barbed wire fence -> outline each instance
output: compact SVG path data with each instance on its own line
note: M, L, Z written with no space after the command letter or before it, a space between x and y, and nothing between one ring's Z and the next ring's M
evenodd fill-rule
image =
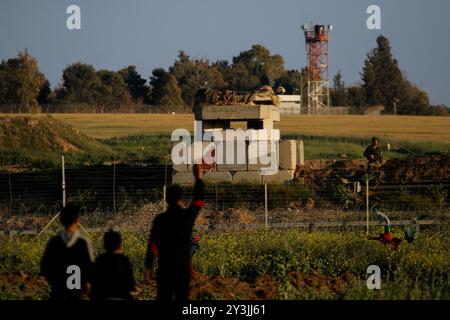
M206 196L207 210L213 211L245 210L263 216L262 220L265 227L281 224L304 223L300 221L289 221L289 215L295 216L294 212L300 210L332 212L335 220L349 219L349 215L357 222L366 221L366 228L369 224L369 214L373 215L376 210L383 210L402 219L413 219L421 216L448 215L450 199L450 182L438 174L423 176L413 179L399 179L398 173L385 172L383 180L373 176L369 180L369 189L365 184L365 176L349 172L348 168L333 168L331 175L326 169L317 170L309 175L318 175L315 179L302 182L302 176L292 182L281 184L243 185L221 182L209 182L206 186ZM63 164L60 169L31 172L0 174L0 212L6 221L13 217L19 218L25 216L49 218L58 214L65 202L70 203L75 202L82 205L87 216L97 213L111 216L126 212L132 213L149 204L160 204L161 211L165 209L165 190L171 183L172 172L169 162L160 165L134 166L119 164L113 161L113 165L65 169ZM428 164L417 164L408 170L419 173ZM187 200L193 195L193 188L188 185L185 190ZM8 223L1 223L0 229L9 229ZM23 229L30 227L25 225Z

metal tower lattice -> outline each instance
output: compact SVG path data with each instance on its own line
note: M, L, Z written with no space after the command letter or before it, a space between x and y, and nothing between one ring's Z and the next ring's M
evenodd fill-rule
M311 23L302 27L305 35L305 42L307 53L307 66L308 100L308 114L315 114L324 112L329 108L330 104L329 71L328 46L329 38L329 34L332 29L332 25L325 26L323 25L314 25Z

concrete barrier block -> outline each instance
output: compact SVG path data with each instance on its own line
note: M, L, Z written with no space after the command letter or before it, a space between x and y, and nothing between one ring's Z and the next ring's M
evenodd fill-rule
M297 156L296 151L296 141L294 140L285 140L280 142L279 151L279 157L280 169L285 170L294 170L296 167L296 160Z
M173 144L171 153L172 161L176 158L181 159L182 159L184 163L176 164L174 163L172 166L174 171L181 172L187 172L188 170L187 160L188 160L187 156L189 151L188 150L188 146L183 142L177 142Z
M265 181L270 184L279 184L287 182L293 180L294 176L294 170L279 170L276 174L272 175L268 175L263 177L263 182Z
M248 148L248 171L255 171L260 170L263 168L267 168L271 166L273 161L279 162L277 155L277 145L271 146L271 141L254 141L249 143ZM271 157L273 153L274 157ZM278 168L278 165L275 166Z
M209 171L204 174L204 178L205 182L232 182L232 176L230 172L223 172L213 171Z
M229 171L246 171L247 169L248 158L247 153L247 142L243 140L237 141L235 139L231 145L233 152L227 152L227 141L222 141L216 142L216 156L217 170L226 172Z
M187 148L189 149L190 159L190 163L187 167L187 171L192 171L193 165L195 159L200 159L201 156L202 161L205 163L211 164L211 162L215 162L215 160L208 160L210 159L214 159L216 150L215 145L213 142L194 142ZM202 146L202 148L201 153L196 154L195 147L196 143Z
M174 171L179 172L188 172L188 165L184 164L178 164L180 165L173 164L173 166L172 166Z
M304 154L304 141L302 140L296 142L296 151L297 155L296 159L298 167L299 166L303 166L305 165Z
M176 172L172 177L172 182L173 184L182 185L190 185L194 184L195 180L193 175L192 172Z
M249 129L248 132L248 140L251 141L270 141L268 140L279 141L280 139L280 131L277 129Z
M233 182L236 183L254 183L261 184L262 182L262 175L257 171L237 171L233 176Z

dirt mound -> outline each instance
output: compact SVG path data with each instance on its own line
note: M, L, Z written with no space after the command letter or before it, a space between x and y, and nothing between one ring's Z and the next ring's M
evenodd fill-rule
M109 151L109 148L93 139L88 137L72 127L50 116L40 116L36 117L20 116L1 116L0 121L0 165L9 165L29 163L40 163L51 162L62 154L86 154Z
M392 184L421 183L424 181L436 183L444 183L450 181L450 159L446 156L431 156L429 157L422 157L399 159L392 159L387 161L376 171L376 175L379 179L381 183ZM350 161L340 160L334 161L310 161L306 162L305 166L299 169L296 175L296 179L301 183L322 186L360 181L366 173L366 161L362 160L354 160Z
M290 280L290 284L294 287L299 290L306 290L312 288L318 292L326 293L330 295L336 295L347 287L350 282L356 278L351 274L345 274L341 277L329 277L316 273L312 272L307 274L303 273L296 272L292 272L289 276Z
M278 295L278 283L272 278L266 275L262 275L253 283L249 283L235 279L216 276L208 276L195 272L191 282L190 299L195 300L238 300L242 299L251 300L264 300L277 299ZM47 299L49 290L48 286L43 278L21 272L16 273L8 272L0 272L0 299ZM138 281L135 299L139 300L152 299L156 298L156 281L152 279L151 283L144 281Z
M208 276L194 271L191 283L190 290L190 300L275 300L281 298L279 290L280 284L273 277L264 274L258 277L255 281L251 283L232 278L227 278L219 276ZM0 299L31 299L36 300L48 298L49 288L46 282L43 278L21 272L0 272ZM314 273L307 273L291 272L289 276L288 280L291 287L302 294L307 292L313 290L317 293L330 297L336 297L348 287L356 277L350 274L346 274L341 277L329 277ZM155 299L157 290L156 281L152 280L150 283L146 281L138 281L134 299L141 300Z
M198 300L212 299L217 300L237 300L241 299L250 300L265 300L276 299L278 295L278 283L272 278L266 275L263 275L257 278L255 282L250 283L231 278L226 278L219 276L208 276L195 272L191 284L191 299Z
M18 299L27 300L39 300L47 298L49 289L44 279L36 276L31 276L27 274L22 272L16 273L4 272L0 272L0 300Z

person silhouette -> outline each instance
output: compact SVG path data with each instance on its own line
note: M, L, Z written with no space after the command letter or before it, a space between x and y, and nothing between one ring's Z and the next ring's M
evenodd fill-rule
M192 232L195 221L201 209L205 204L204 200L203 169L201 165L194 165L193 172L195 178L194 195L192 202L188 207L185 207L185 201L183 189L177 185L173 185L168 188L166 194L168 209L164 212L155 217L151 230L145 259L146 275L148 280L153 279L153 264L155 257L158 257L157 286L157 299L163 301L171 300L184 301L188 300L189 294L189 287L191 275L191 260Z
M97 257L94 268L94 277L92 289L92 297L96 300L132 300L132 293L135 289L135 285L136 285L133 273L133 269L129 259L123 254L122 239L120 233L110 230L104 234L103 241L105 252Z
M93 261L94 257L90 241L80 233L79 226L80 219L79 214L80 208L74 205L68 205L60 212L60 221L65 229L49 240L42 258L40 275L45 277L51 287L50 300L67 301L80 300L88 296L91 286L93 274ZM69 286L70 279L73 274L74 285Z

